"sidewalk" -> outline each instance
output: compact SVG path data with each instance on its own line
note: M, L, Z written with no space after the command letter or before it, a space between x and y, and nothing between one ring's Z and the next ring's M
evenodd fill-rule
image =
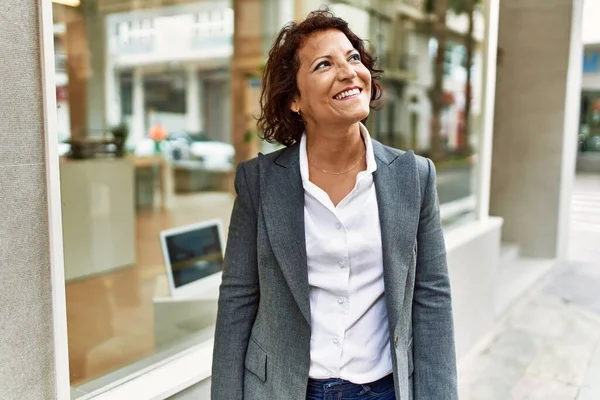
M577 178L572 202L569 261L558 267L504 316L490 335L492 339L482 351L462 364L459 372L460 400L600 400L600 176L582 175Z

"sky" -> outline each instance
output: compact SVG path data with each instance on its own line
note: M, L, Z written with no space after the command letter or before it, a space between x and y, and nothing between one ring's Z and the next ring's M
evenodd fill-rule
M582 38L584 43L600 43L600 0L584 0L583 21L583 36Z

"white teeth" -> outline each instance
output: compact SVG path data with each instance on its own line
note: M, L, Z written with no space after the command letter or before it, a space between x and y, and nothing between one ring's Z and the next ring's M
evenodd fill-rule
M356 95L360 93L360 89L356 88L341 93L334 97L339 100L352 95Z

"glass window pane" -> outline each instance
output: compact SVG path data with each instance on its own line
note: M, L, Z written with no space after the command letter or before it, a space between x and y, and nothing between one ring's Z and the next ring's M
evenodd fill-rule
M75 6L53 4L54 17L57 109L61 155L60 165L71 385L75 394L86 394L212 337L216 311L216 300L226 234L233 201L234 151L230 89L233 48L233 9L229 1L195 2L168 6L125 0L90 0Z
M142 2L129 0L89 0L75 7L54 3L54 17L57 109L61 162L61 183L71 382L75 393L84 394L212 337L218 276L223 246L210 222L220 220L221 236L226 236L234 195L232 185L236 162L279 148L257 140L256 118L265 55L280 27L294 17L295 2L291 0L223 1ZM367 121L371 135L383 143L433 158L438 170L438 184L444 222L450 224L470 217L474 208L476 154L482 130L482 73L483 17L478 3L472 12L448 9L442 30L432 22L436 2L420 0L383 0L376 2L330 2L333 12L349 21L351 28L365 40L385 71L381 83L385 92L377 110ZM190 232L179 237L176 228L189 228ZM175 237L168 240L161 244L161 233Z

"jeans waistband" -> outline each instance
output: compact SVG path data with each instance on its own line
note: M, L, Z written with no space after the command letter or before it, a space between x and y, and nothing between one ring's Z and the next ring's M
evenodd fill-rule
M376 391L383 390L393 386L393 374L389 374L373 382L358 384L340 378L322 379L315 379L309 378L308 383L309 387L321 388L326 391L329 390L336 390L341 391L354 388L357 386L367 386Z

